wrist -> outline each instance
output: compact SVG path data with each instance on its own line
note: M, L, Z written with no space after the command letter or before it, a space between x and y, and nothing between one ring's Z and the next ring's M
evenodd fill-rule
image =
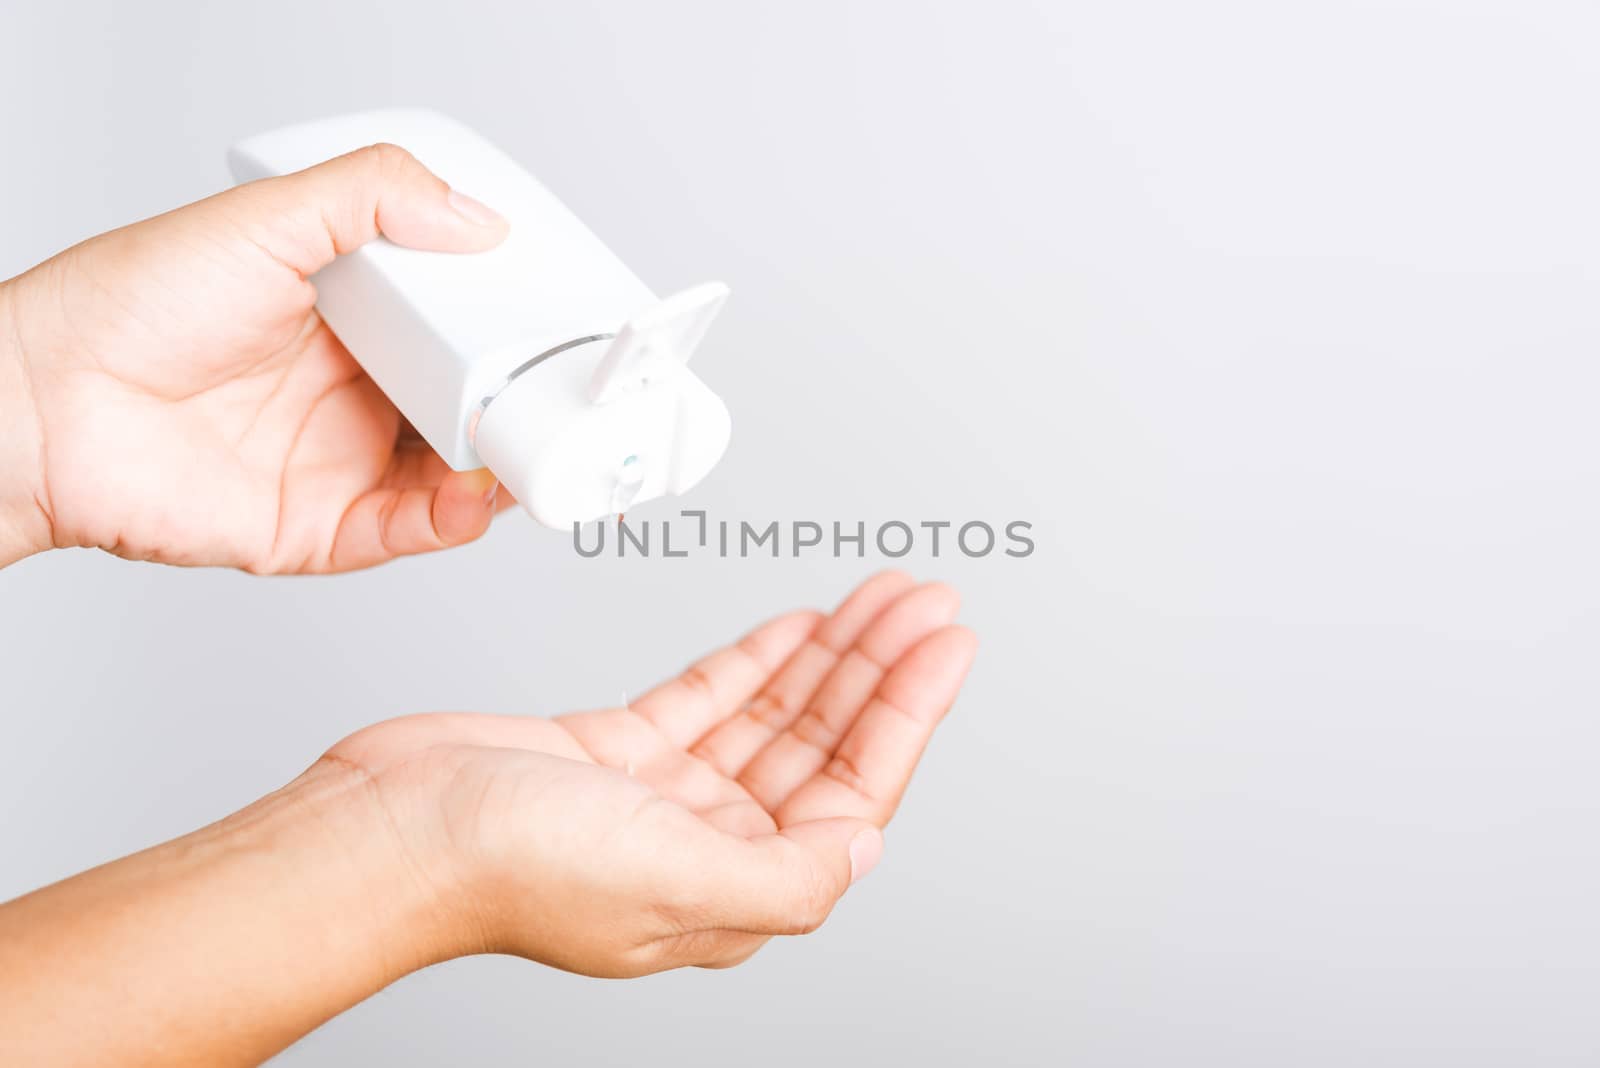
M0 283L0 568L53 545L43 477L42 423L36 406L18 304L16 280Z
M411 972L470 951L470 924L465 922L455 867L443 849L433 849L405 832L383 782L355 764L324 757L285 788L224 822L239 821L242 836L253 835L254 808L283 809L262 821L273 830L271 848L283 851L316 891L308 906L320 913L318 924L337 936L352 967L352 979L369 994Z

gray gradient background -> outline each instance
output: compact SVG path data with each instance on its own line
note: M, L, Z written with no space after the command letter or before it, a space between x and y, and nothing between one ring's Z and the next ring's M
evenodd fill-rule
M9 274L86 235L200 196L225 184L221 150L234 137L325 112L423 102L465 118L530 166L658 290L721 276L736 295L699 359L736 418L733 450L691 502L727 519L1030 519L1039 549L1029 560L909 557L912 570L958 583L985 647L890 836L885 861L815 937L775 944L743 969L601 983L505 958L461 960L402 981L286 1053L283 1063L1347 1065L1569 1065L1600 1060L1597 533L1600 243L1596 8L1586 3L486 4L7 4L0 34L0 274ZM545 713L615 701L777 609L832 602L874 564L850 559L579 561L562 538L510 516L476 546L345 577L274 580L136 565L81 551L35 558L0 574L0 897L207 823L282 783L343 733L394 714L442 707Z

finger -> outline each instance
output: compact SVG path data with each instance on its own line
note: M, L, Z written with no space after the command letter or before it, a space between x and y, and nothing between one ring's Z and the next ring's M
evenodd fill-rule
M436 486L384 486L361 495L347 508L336 531L328 562L329 569L342 571L372 566L394 558L464 544L484 534L493 516L498 483L485 468L472 471L446 473Z
M763 935L808 933L821 925L844 892L875 865L882 851L882 836L878 828L862 820L830 818L793 824L777 833L746 840L719 833L697 852L692 892L697 900L701 926Z
M306 277L380 234L405 247L452 252L479 252L501 243L508 231L508 223L491 209L452 189L401 147L383 144L363 148L294 174L248 183L196 205L198 211L220 215L280 261Z
M925 636L954 621L959 608L959 597L954 589L941 583L929 583L903 595L873 621L838 662L793 723L760 751L737 777L755 799L773 811L794 791L826 766L856 718L866 706L889 670Z
M949 626L930 634L891 668L830 759L818 774L795 790L775 813L779 826L814 820L822 816L852 816L883 826L892 815L935 728L954 701L976 654L977 637L965 627Z
M453 470L431 447L419 439L414 442L401 442L396 446L389 469L381 483L386 488L437 487L445 479L451 476ZM485 494L492 494L492 514L497 515L519 504L503 484L495 488L483 490ZM485 468L472 473L479 480L486 483L493 477Z
M823 617L818 612L802 611L781 616L760 626L732 646L716 651L685 670L680 676L656 688L632 704L635 711L656 725L670 742L684 748L749 700L812 634Z
M389 486L436 485L452 470L411 425L402 418L397 437L393 462L384 483ZM493 510L496 515L519 505L514 496L502 485L493 499Z
M384 487L406 488L415 486L436 487L453 470L414 430L409 433L403 423L388 471L383 480ZM502 485L493 493L492 512L497 515L518 505L514 496Z
M695 744L692 751L729 777L737 775L755 754L795 719L838 660L870 622L915 583L909 576L893 570L874 575L855 589L829 618L821 623L753 700L736 714L719 723Z

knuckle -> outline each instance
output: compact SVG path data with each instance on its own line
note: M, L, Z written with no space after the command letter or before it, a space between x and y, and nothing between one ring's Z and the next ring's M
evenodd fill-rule
M392 175L401 172L416 161L410 152L398 145L388 142L377 142L361 150L369 165L384 175Z

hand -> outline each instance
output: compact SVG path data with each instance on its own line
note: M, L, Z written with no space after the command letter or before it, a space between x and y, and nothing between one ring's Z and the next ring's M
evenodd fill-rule
M808 932L821 923L844 891L877 862L887 824L939 719L954 699L976 651L972 633L953 624L958 599L951 589L886 572L861 585L830 618L802 611L773 620L630 705L554 719L463 714L428 715L388 721L345 739L323 759L363 770L416 878L433 904L422 911L447 920L446 952L506 951L593 976L630 976L683 965L726 966L748 958L770 935Z
M487 471L453 473L419 438L321 321L310 274L379 234L408 247L470 254L499 244L508 228L492 211L452 190L401 149L380 144L287 177L254 182L158 217L88 240L0 287L0 424L0 532L0 563L51 546L96 546L129 558L274 572L342 571L472 540L486 529L495 508L495 483Z
M957 605L953 590L890 573L868 580L829 619L798 612L772 621L626 708L549 719L437 714L388 721L347 738L288 786L211 826L0 905L0 1063L253 1065L402 975L447 958L483 951L515 953L589 975L626 976L684 965L725 966L743 960L773 934L804 933L822 922L845 889L877 863L887 823L934 728L961 686L976 647L972 633L951 624Z

